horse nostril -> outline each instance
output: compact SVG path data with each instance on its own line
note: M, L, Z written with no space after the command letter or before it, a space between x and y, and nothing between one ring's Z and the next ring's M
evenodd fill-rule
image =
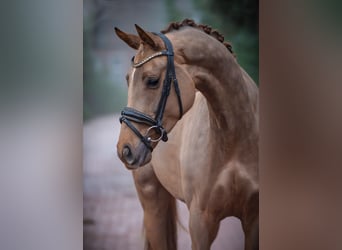
M134 164L135 160L134 156L129 146L127 145L125 145L122 152L123 157L127 163L131 165Z

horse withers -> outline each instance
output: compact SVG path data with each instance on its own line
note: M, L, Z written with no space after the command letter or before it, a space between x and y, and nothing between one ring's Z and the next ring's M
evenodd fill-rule
M240 67L233 53L231 45L227 43L219 32L205 25L200 25L186 18L183 22L171 23L168 28L160 33L148 32L136 25L138 35L128 34L115 27L116 35L137 52L132 61L132 66L126 77L128 86L128 100L127 107L123 109L120 120L122 124L117 149L119 157L128 169L132 170L137 192L144 211L145 249L164 250L177 250L177 212L175 198L185 202L189 210L189 229L193 250L208 250L217 234L221 220L229 216L240 218L245 236L245 250L258 249L259 188L258 179L258 90L256 85L246 72Z

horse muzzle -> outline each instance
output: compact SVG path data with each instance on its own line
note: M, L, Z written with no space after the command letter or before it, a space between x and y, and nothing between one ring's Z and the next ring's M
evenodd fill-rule
M133 147L129 144L124 144L122 148L118 146L118 153L119 157L128 169L133 170L145 165L151 160L152 156L151 152L144 144L140 142L136 148Z

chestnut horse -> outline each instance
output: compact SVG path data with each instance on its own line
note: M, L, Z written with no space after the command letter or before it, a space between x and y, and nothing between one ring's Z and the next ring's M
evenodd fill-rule
M245 250L258 249L259 188L258 181L258 88L249 76L239 65L230 46L219 32L205 25L199 25L187 18L183 22L171 23L168 28L160 33L152 33L144 30L136 25L138 35L128 34L115 27L116 35L137 52L132 61L132 66L127 75L128 93L128 103L121 116L122 125L117 146L118 155L127 168L132 170L137 192L144 211L145 249L162 250L177 250L177 222L175 198L185 202L189 210L189 229L193 250L208 250L217 235L221 220L231 215L240 219L245 236Z

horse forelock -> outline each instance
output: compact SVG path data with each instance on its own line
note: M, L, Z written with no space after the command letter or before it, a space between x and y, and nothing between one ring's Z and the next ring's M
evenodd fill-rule
M230 42L224 41L224 37L222 33L215 29L213 29L208 25L202 24L198 24L193 20L187 18L180 22L171 22L166 29L162 30L161 32L165 34L166 33L176 30L178 30L183 27L192 27L200 30L209 35L213 37L220 42L232 53L235 58L236 56L233 51L232 46Z

